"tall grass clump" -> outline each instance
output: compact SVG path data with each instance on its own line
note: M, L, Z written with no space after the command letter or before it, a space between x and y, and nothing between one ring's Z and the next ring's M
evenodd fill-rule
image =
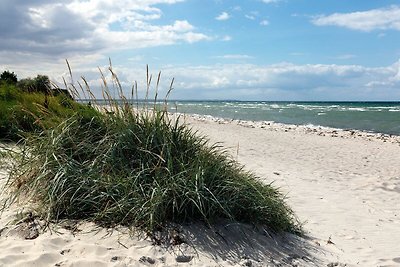
M43 131L39 134L28 138L17 168L9 181L15 198L26 198L35 200L39 213L48 220L73 219L81 219L90 220L106 226L122 225L133 226L148 231L153 231L171 222L186 222L203 221L210 224L222 218L235 221L265 225L275 231L296 231L300 229L292 211L284 201L284 196L271 185L261 183L255 175L245 170L217 145L213 145L204 137L200 136L179 118L174 118L167 113L165 106L158 106L152 103L139 110L132 107L123 94L119 81L110 66L111 81L107 81L102 73L104 99L107 103L107 112L102 112L103 107L93 105L94 116L90 119L81 117L78 113L71 117L62 121L59 126ZM121 102L111 98L109 89L110 85L118 89ZM93 103L97 101L88 87L82 86ZM147 87L150 88L151 76L147 75Z

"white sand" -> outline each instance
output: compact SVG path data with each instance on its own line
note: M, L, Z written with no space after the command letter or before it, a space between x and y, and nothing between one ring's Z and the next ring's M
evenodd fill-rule
M127 229L118 229L111 232L106 229L98 229L88 222L77 225L79 232L73 232L58 226L58 233L53 230L42 233L35 220L14 225L8 223L14 220L18 207L13 206L5 211L0 217L0 266L325 266L340 263L350 266L400 266L400 146L396 137L382 136L337 131L330 129L312 129L300 127L246 123L244 128L236 123L190 120L191 125L200 132L208 135L213 142L221 141L238 160L268 183L272 181L288 195L288 201L301 220L306 222L304 227L308 236L304 239L289 235L278 237L259 229L241 225L221 225L212 230L200 225L183 228L180 235L191 244L168 247L152 246L151 241L129 236ZM35 232L35 226L39 229L37 239L25 240L26 236ZM176 258L181 255L189 256L189 263L179 263ZM0 175L0 179L3 184L6 175L3 171Z
M345 137L332 137L329 130L305 133L304 129L293 128L287 132L273 127L265 129L239 126L235 123L221 124L207 121L201 122L192 121L192 125L214 141L224 139L224 146L231 147L232 154L237 154L237 148L239 143L238 160L249 169L254 171L267 182L272 180L288 194L288 201L302 221L306 221L305 228L310 236L325 244L331 236L331 249L337 254L339 261L349 265L368 266L400 266L400 144L397 137L390 140L380 140L374 135L363 133L358 138L358 133Z

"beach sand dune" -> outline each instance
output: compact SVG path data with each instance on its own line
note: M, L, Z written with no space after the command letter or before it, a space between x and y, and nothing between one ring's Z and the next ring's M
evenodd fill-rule
M364 137L344 138L274 128L244 127L232 122L223 124L208 120L196 120L192 118L187 120L193 128L208 136L212 142L220 142L246 169L254 171L266 183L275 183L287 197L287 201L304 224L306 238L289 235L278 236L260 227L222 222L211 229L202 224L170 227L179 237L187 242L179 245L154 245L154 241L143 236L133 235L126 228L106 229L100 228L89 222L74 223L70 222L51 227L46 232L42 232L43 223L27 213L16 219L22 207L15 205L4 211L0 219L0 266L346 266L400 266L400 167L400 145L395 142L386 142L376 139L368 140ZM4 184L7 174L3 171L0 175L0 181Z

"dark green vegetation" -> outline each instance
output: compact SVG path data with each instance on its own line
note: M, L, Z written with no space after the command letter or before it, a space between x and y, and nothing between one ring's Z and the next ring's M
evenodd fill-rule
M89 118L93 117L93 111L83 105L77 104L68 93L61 93L60 89L51 88L51 84L47 76L39 75L34 79L23 79L18 81L16 75L8 71L4 71L0 76L0 140L8 140L17 141L29 134L36 132L37 133L53 127L57 125L67 118L78 112L82 116Z
M270 185L262 184L255 175L246 171L217 145L210 145L206 138L199 136L177 118L173 119L165 110L152 105L139 111L134 109L125 101L121 105L110 98L106 79L102 76L104 83L104 94L109 105L109 112L98 113L94 108L90 108L93 112L92 117L82 116L79 108L70 118L59 117L60 123L51 127L45 127L39 132L26 138L24 147L17 158L18 163L8 183L13 189L13 197L35 200L39 213L48 220L73 219L87 219L106 226L122 225L133 226L150 232L163 227L169 222L185 222L202 221L211 224L222 218L237 221L264 225L276 231L285 231L296 232L300 230L294 214L284 201L284 196ZM111 68L112 83L120 93L120 98L125 99L118 81ZM148 75L148 89L151 80Z

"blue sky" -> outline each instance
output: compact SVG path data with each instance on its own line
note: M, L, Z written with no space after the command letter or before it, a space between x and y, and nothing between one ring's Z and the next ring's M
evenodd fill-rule
M249 0L245 1L205 0L123 0L117 1L93 0L34 0L30 1L14 0L2 0L0 4L0 70L14 70L20 78L31 77L39 73L48 75L56 82L61 82L63 77L68 77L65 59L69 60L76 78L84 75L100 96L98 67L106 69L109 56L127 93L134 81L138 81L141 92L145 89L144 83L146 64L149 64L152 73L162 72L161 91L166 91L172 76L176 80L172 97L176 99L296 100L400 100L400 1L372 0L338 1L328 0Z

